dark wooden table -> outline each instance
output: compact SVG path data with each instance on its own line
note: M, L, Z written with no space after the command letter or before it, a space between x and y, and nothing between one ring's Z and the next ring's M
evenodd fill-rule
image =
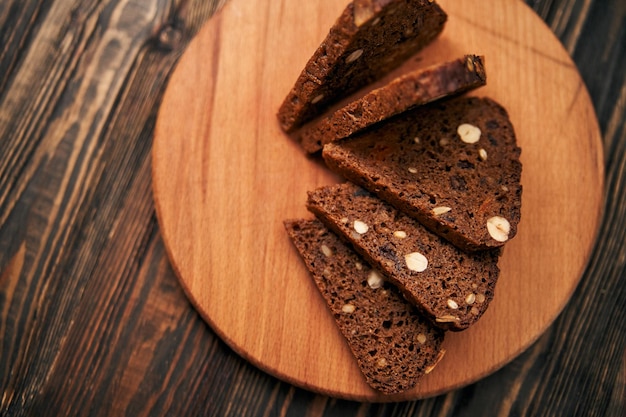
M578 289L560 317L532 347L500 371L468 387L434 398L406 403L366 404L333 399L296 388L261 372L233 353L200 318L184 295L169 264L157 224L151 190L150 150L156 115L170 73L191 38L222 2L218 0L1 0L0 5L0 297L0 416L154 415L183 416L458 416L491 415L626 416L626 2L622 0L527 0L561 40L577 64L593 100L603 135L606 166L606 203L598 241Z

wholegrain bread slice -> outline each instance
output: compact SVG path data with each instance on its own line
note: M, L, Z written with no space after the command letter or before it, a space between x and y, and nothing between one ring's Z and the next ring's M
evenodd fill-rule
M380 275L366 263L318 220L290 220L285 222L285 227L335 320L369 385L382 393L390 394L402 392L414 387L420 376L430 372L442 357L444 352L442 345L444 333L429 324L394 286L381 280Z
M300 142L304 150L309 153L319 152L324 144L350 136L377 123L415 107L426 104L441 98L460 94L486 84L486 75L483 56L467 55L461 58L412 71L397 78L384 86L374 90L325 117L306 126L300 131Z
M323 159L332 170L375 194L417 220L432 231L465 251L475 251L499 247L515 236L521 213L521 176L522 166L519 158L521 151L517 144L513 127L504 108L490 98L461 97L434 103L405 113L368 131L343 140L326 144L323 150Z
M434 325L446 330L458 331L467 329L482 317L493 297L499 273L498 263L500 249L466 253L431 232L418 222L364 189L348 182L343 184L321 187L308 193L307 208L330 229L350 244L362 257L402 291L407 300L416 305L420 310Z
M326 109L328 105L389 73L436 38L443 30L447 17L444 11L432 0L353 0L347 6L331 28L328 34L309 60L281 105L278 112L280 125L284 131L291 132Z

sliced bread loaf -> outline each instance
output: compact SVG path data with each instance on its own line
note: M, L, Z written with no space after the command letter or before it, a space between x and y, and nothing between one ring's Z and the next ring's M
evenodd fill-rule
M418 307L433 324L443 329L457 331L466 329L473 324L483 315L492 299L499 274L498 261L500 249L495 249L471 253L465 253L428 230L418 222L362 188L349 183L323 187L309 193L307 207L328 227L348 242L368 263L381 272L402 291L407 299Z
M331 169L353 182L367 189L419 221L432 231L465 251L482 250L501 246L515 235L520 217L522 187L520 182L522 166L519 158L521 150L517 145L513 127L504 108L490 98L460 97L441 101L406 112L361 134L325 145L323 152L324 160Z
M279 109L278 118L283 131L290 132L325 109L328 105L366 85L378 79L400 65L439 35L443 29L447 16L433 0L353 0L347 6L330 30L327 36L309 60Z
M444 333L430 325L403 297L395 287L382 281L379 274L368 265L318 220L292 220L284 222L287 231L304 262L358 363L367 383L375 389L387 394L398 393L412 388L421 375L430 372L443 355L442 344Z
M475 55L468 55L462 58L410 72L399 77L383 87L374 90L359 99L352 102L320 120L304 127L300 133L300 141L303 148L310 154L321 150L322 146L329 142L347 137L376 123L420 105L423 105L441 98L459 94L486 84L486 79L483 58Z

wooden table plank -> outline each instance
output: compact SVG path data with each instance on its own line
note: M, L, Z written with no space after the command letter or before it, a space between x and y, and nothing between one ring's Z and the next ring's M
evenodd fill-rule
M600 238L578 290L560 318L536 344L505 368L470 387L428 400L390 404L366 404L335 400L294 388L257 370L233 353L209 329L190 306L169 265L155 219L150 186L149 154L156 112L170 72L191 37L214 10L219 2L196 0L22 1L8 0L0 4L0 149L0 415L224 415L397 416L514 414L535 415L626 415L626 338L622 325L626 310L623 278L626 274L626 131L624 127L626 95L626 6L623 1L537 0L526 1L547 21L573 57L593 99L604 138L606 166L606 203ZM131 22L114 13L124 10L138 17ZM128 34L119 42L110 41L115 30Z

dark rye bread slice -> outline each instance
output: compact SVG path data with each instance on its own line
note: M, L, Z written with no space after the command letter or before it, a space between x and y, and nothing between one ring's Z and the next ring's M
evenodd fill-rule
M300 134L300 142L305 151L312 153L319 151L324 144L350 136L374 124L415 107L420 106L444 97L457 95L486 84L486 76L483 57L472 55L467 55L462 58L409 72L397 78L388 84L371 92L339 109L330 115L303 128Z
M291 220L284 223L288 233L310 272L312 277L350 348L368 384L375 389L387 394L402 392L414 387L419 377L431 371L445 353L442 347L444 333L429 324L402 296L396 288L380 279L380 275L369 266L351 249L317 220Z
M348 242L368 263L381 272L402 291L407 299L418 307L425 316L435 325L446 330L458 331L466 329L473 324L483 315L492 299L499 274L498 262L500 248L467 254L431 232L415 220L404 214L364 189L348 182L343 184L323 187L309 193L307 207L328 227Z
M482 250L501 246L509 239L515 236L520 216L522 187L520 182L522 167L519 157L521 150L517 145L514 131L504 108L490 98L461 97L434 103L405 113L362 134L326 145L323 150L324 160L331 169L353 182L369 190L419 221L431 230L465 251Z
M347 6L331 28L328 34L309 60L279 109L278 118L283 131L290 132L326 109L328 105L368 84L378 79L400 65L437 37L443 29L448 15L432 0L353 0Z

